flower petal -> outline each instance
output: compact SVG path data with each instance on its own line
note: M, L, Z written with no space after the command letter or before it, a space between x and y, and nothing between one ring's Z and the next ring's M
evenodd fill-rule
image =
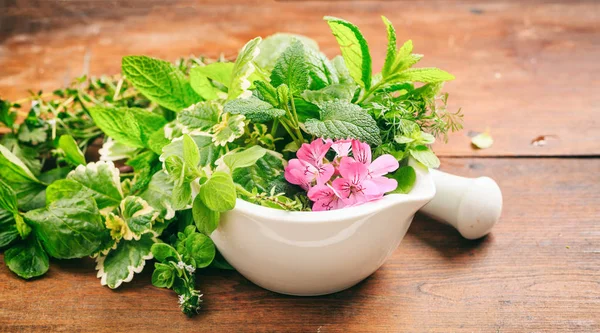
M321 165L325 156L332 144L332 142L325 142L321 139L317 139L308 144L303 144L300 148L297 153L297 157L302 161L307 162L316 166Z
M380 192L385 193L392 191L396 189L398 185L397 181L394 179L389 178L385 177L376 177L369 180L374 184Z
M387 174L387 173L395 171L399 166L399 164L395 157L389 154L386 154L379 157L369 165L368 169L370 174L373 178Z
M350 181L354 185L358 184L368 176L368 168L365 164L358 162L353 158L349 157L343 157L340 162L339 168L338 169L341 176L346 179Z
M363 143L357 140L352 140L352 150L354 158L357 161L364 164L370 164L371 162L372 155L371 154L371 150L370 146L366 143Z
M336 192L338 193L339 197L344 198L342 199L348 198L351 192L351 184L349 180L342 178L335 178L337 179L333 180L331 185Z
M336 153L338 158L339 157L343 157L348 156L349 153L352 146L352 140L348 139L344 139L346 140L338 140L334 142L333 143L331 147Z
M335 171L335 169L332 164L327 163L319 167L318 171L317 182L319 184L324 184L330 180L333 175Z

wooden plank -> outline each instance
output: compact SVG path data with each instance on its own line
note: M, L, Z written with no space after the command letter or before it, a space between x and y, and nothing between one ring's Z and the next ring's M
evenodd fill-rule
M130 54L147 54L171 60L191 54L204 54L215 57L222 53L229 58L248 40L256 35L266 36L279 31L302 33L316 39L329 56L338 54L339 50L325 23L321 19L323 15L335 15L352 21L360 26L370 43L376 68L381 68L385 50L385 31L378 15L385 14L396 24L400 41L412 37L416 52L426 54L422 66L438 66L455 74L457 80L445 86L450 94L450 110L462 108L465 114L465 131L453 135L448 145L435 145L437 153L444 156L596 155L600 154L600 124L597 120L600 110L600 67L596 64L600 56L600 3L592 1L491 1L438 1L425 3L413 1L369 1L346 3L335 1L235 1L224 4L219 1L178 1L165 3L161 1L112 1L34 2L23 0L0 11L0 29L7 39L0 46L0 95L13 99L23 97L28 89L50 91L84 72L96 75L119 72L120 57ZM483 131L489 127L496 142L491 149L476 151L470 146L469 131ZM549 135L546 146L532 146L531 141L541 135ZM21 33L8 36L8 31L37 33Z
M401 245L381 269L355 287L333 295L307 298L284 296L261 289L234 272L209 271L199 278L198 286L205 294L204 310L196 317L189 320L178 311L174 293L150 286L150 270L146 270L132 281L115 291L101 286L95 276L92 260L53 261L48 275L29 283L18 279L0 263L0 331L136 331L189 331L258 332L273 331L296 332L403 332L407 331L448 332L585 332L600 331L600 159L470 159L444 158L443 170L466 176L489 175L497 179L504 193L505 204L502 219L490 236L478 241L463 240L452 228L418 215Z

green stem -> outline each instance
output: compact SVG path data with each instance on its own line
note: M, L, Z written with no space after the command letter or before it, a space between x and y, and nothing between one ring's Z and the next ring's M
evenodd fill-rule
M367 91L365 93L362 97L356 104L360 104L362 103L371 95L382 86L387 83L386 81L382 79L383 80L379 82L373 86Z
M274 119L272 127L271 134L274 138L275 137L277 130L279 122L278 118L277 118L275 119Z

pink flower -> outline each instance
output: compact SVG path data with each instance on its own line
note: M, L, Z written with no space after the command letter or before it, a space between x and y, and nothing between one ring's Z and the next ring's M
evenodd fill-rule
M346 139L342 140L338 140L334 142L332 142L332 144L331 148L336 152L338 158L339 157L343 157L348 156L349 153L352 146L352 141L354 140L349 139ZM329 142L332 139L328 139Z
M329 181L334 173L334 166L329 163L325 160L325 156L332 144L333 143L324 143L321 139L317 139L310 144L303 144L297 153L298 159L291 159L285 169L284 176L288 182L298 185L307 191L315 184L323 184Z
M355 160L368 166L368 170L370 178L380 177L390 172L392 172L398 169L399 165L398 161L392 155L388 154L383 155L371 162L372 157L370 148L368 144L359 142L358 140L352 140L352 149L353 155Z
M345 207L346 205L331 185L320 184L313 187L309 190L307 194L310 200L314 202L312 209L314 211L322 211L326 210L339 209Z
M332 186L340 195L347 205L354 205L378 199L382 197L386 190L391 184L387 181L382 182L386 188L380 188L380 184L370 179L367 165L353 159L355 158L345 157L341 159L339 169L340 177L332 181ZM393 182L397 184L395 180L389 178L389 181Z

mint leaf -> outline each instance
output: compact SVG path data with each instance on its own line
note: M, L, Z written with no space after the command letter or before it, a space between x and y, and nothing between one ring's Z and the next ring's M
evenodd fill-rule
M326 16L324 18L329 25L339 45L345 62L354 81L366 90L370 89L371 83L372 67L368 44L359 29L351 23L334 17Z
M33 229L35 234L41 241L45 249L51 257L61 259L80 258L94 254L108 236L97 206L94 200L89 198L62 199L52 202L48 207L29 211L24 216Z
M201 200L200 196L196 196L193 202L192 211L195 224L199 231L209 236L218 226L220 219L220 213L212 210L207 207Z
M352 98L353 98L356 87L354 84L333 84L331 85L319 90L307 90L303 92L301 96L304 100L308 102L316 105L320 105L324 103L329 101L340 100L348 102L351 102Z
M0 179L0 210L5 210L11 213L18 213L18 209L17 198L15 193L12 188Z
M191 78L194 79L194 77L205 77L211 80L218 82L223 85L227 88L230 88L234 68L236 64L229 62L216 62L204 66L194 67L190 72Z
M426 146L422 145L419 145L414 147L409 150L411 156L424 165L429 168L439 168L440 162L436 155Z
M144 109L136 108L120 108L98 107L91 107L89 112L97 126L107 135L119 142L133 147L140 148L148 147L148 141L151 135L160 129L166 124L166 120L161 116Z
M251 97L237 99L228 101L224 106L224 111L231 114L239 114L243 115L253 123L262 123L282 116L286 113L283 109L276 108L271 104L261 100L254 96L249 96Z
M233 68L231 82L229 85L228 98L230 100L234 99L240 96L243 97L248 97L251 93L248 89L250 88L251 84L248 79L251 74L255 71L255 67L253 63L254 60L260 52L258 45L261 41L261 37L256 37L246 44L239 53Z
M208 102L200 102L185 109L178 113L177 120L190 131L198 130L201 131L208 131L213 126L218 123L222 107L220 103L210 101Z
M122 58L122 67L123 75L145 96L152 101L166 108L177 112L201 100L200 96L196 94L185 76L180 70L170 63L165 61L144 56L127 56Z
M309 75L304 48L302 43L296 40L284 51L277 61L271 75L271 83L275 88L282 84L286 84L290 90L291 95L298 95L308 88L309 80Z
M273 70L277 60L281 55L293 42L297 40L301 42L306 50L312 50L319 51L319 46L315 41L305 36L295 34L283 33L276 33L262 40L259 46L261 53L256 57L255 61L258 66L269 72Z
M393 66L396 59L396 33L394 28L391 22L384 16L382 16L382 20L386 26L388 38L388 43L385 61L382 70L382 75L385 79L392 71Z
M415 68L413 69L408 69L401 72L390 77L388 81L407 81L429 83L434 83L446 81L454 80L455 77L447 72L436 68Z
M413 187L416 181L416 172L412 166L403 166L394 172L390 177L391 178L396 180L398 184L397 188L393 191L388 193L393 193L408 194Z
M17 244L9 249L4 253L4 260L9 269L22 278L27 279L43 275L49 270L49 258L37 239L33 237L30 237L26 240Z
M254 81L254 85L255 85L260 99L265 101L269 103L274 106L279 106L279 101L277 95L277 89L268 82L264 81Z
M242 168L236 168L232 173L232 177L235 183L240 185L248 191L252 191L255 189L263 193L269 193L273 187L286 182L283 177L284 167L281 155L272 151L267 151L265 155L256 161L253 165ZM277 193L281 192L279 187Z
M328 58L321 52L309 49L305 49L307 68L309 72L309 89L314 90L321 89L329 85L339 83L337 72Z
M146 261L153 258L151 247L158 241L153 234L149 233L143 235L140 240L123 241L119 242L116 249L112 250L106 255L101 255L96 258L96 270L98 270L97 277L101 279L101 284L106 285L112 289L118 288L123 282L129 282L133 279L134 273L139 273L143 270Z
M264 156L267 150L259 146L253 146L242 151L236 152L231 153L224 156L223 159L224 162L228 167L231 172L238 168L245 168L254 165L258 160Z
M200 189L199 195L204 204L210 209L217 212L223 212L231 210L235 207L236 199L236 193L234 184L231 175L221 171L216 171L211 176L206 183L203 184Z
M161 166L158 160L158 155L152 151L146 150L126 162L126 165L133 167L135 174L134 182L130 192L135 193L144 190L147 186L151 179L154 173L155 173L161 169Z
M320 120L314 119L308 119L305 123L307 133L323 138L340 139L354 138L365 142L373 146L377 146L381 144L381 138L379 134L379 128L373 118L364 110L358 105L343 101L338 100L336 101L321 103L321 113Z
M86 164L85 158L83 152L79 148L76 141L74 140L72 136L68 135L62 135L59 139L58 144L58 148L62 150L65 154L65 160L71 164L76 166L81 164L84 165Z

